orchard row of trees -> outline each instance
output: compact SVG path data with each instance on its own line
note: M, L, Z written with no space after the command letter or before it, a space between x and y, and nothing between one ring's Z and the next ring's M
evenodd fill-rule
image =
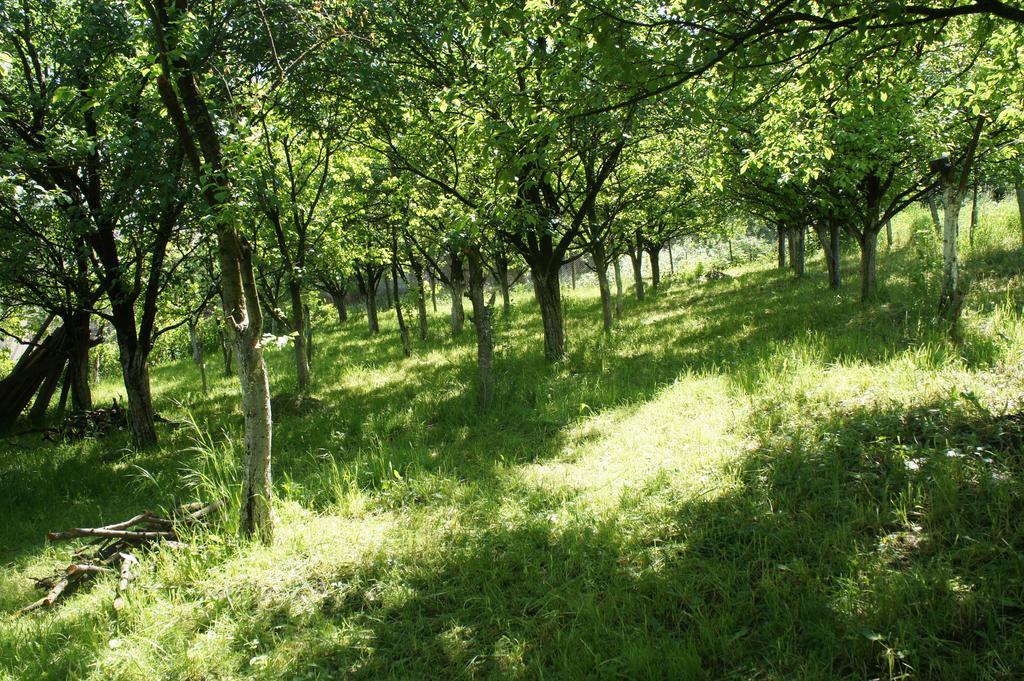
M637 298L645 294L640 264L646 255L657 287L661 250L683 235L713 236L750 219L775 228L802 275L806 233L814 232L828 265L830 287L839 288L842 232L860 248L860 293L866 302L875 291L878 235L892 218L914 202L941 199L944 258L943 309L953 324L960 306L956 245L959 209L980 167L988 183L1014 187L1023 202L1024 9L992 0L907 4L866 0L824 5L796 0L656 3L404 0L299 3L288 0L17 0L0 7L0 291L6 333L29 347L0 390L0 412L13 419L34 399L41 414L60 384L75 408L90 408L89 355L98 318L116 335L134 443L143 447L157 442L148 370L155 341L168 330L196 323L219 299L223 342L240 381L246 448L242 527L245 534L271 539L271 421L269 380L262 353L267 319L291 336L299 390L311 384L309 305L312 296L328 294L345 322L347 299L357 291L366 301L369 332L378 333L378 289L388 289L407 356L413 335L428 337L427 292L440 282L451 295L451 334L462 333L470 298L483 407L494 399L492 304L499 291L507 312L510 286L526 275L541 311L544 357L556 362L567 353L559 273L568 262L585 261L600 286L603 330L612 330L622 295L621 259L632 259ZM401 289L413 290L416 311L402 309Z

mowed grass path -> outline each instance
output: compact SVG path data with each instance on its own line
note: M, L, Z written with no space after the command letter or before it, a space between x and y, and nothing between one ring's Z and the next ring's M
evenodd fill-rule
M57 448L26 438L6 440L0 482L0 678L168 679L709 678L1018 678L1024 675L1024 402L1023 257L1008 238L969 254L974 279L962 345L950 344L933 320L935 279L920 268L914 247L904 244L882 258L883 289L877 302L862 306L850 281L839 296L825 290L819 261L801 282L765 263L729 270L735 278L707 283L680 276L641 304L630 300L614 335L602 337L595 288L565 291L570 358L552 367L541 359L538 316L527 292L519 291L511 319L497 317L498 404L486 414L474 407L472 333L450 340L442 308L432 319L431 340L403 359L391 312L379 337L368 338L362 320L320 326L314 368L318 406L281 400L274 418L279 533L272 548L235 543L232 517L194 541L195 548L149 555L124 612L114 616L111 581L100 580L52 611L17 620L12 612L36 597L28 576L46 574L67 559L68 546L43 546L46 530L120 519L140 510L231 488L241 422L233 380L216 376L209 397L200 396L197 370L188 362L157 368L153 376L158 410L175 419L191 414L203 434L163 427L161 449L134 454L116 437ZM274 394L292 393L290 351L270 351Z

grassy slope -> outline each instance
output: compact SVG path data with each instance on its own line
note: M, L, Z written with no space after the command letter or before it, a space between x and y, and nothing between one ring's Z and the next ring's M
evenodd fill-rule
M198 373L188 364L159 367L153 375L159 411L180 418L187 410L212 437L196 448L191 432L163 429L161 450L134 454L116 437L56 448L25 439L10 443L0 472L0 601L0 678L368 678L1009 678L1024 675L1023 422L999 416L1024 410L1023 259L1009 232L982 232L966 263L974 278L963 345L953 347L932 325L935 279L924 274L902 223L896 250L882 258L883 289L878 302L861 307L851 281L838 296L824 290L819 258L801 282L762 263L732 270L736 279L699 284L679 278L643 304L632 303L611 339L600 338L596 290L580 289L566 299L571 357L553 368L540 359L539 317L524 291L498 333L499 404L486 415L474 408L471 332L457 342L447 340L442 313L433 318L432 339L404 360L388 314L380 337L369 339L360 320L323 329L315 369L320 410L275 414L279 533L272 549L235 544L230 519L195 550L151 556L120 617L110 609L112 583L101 581L51 612L17 620L9 614L36 597L27 576L46 573L66 558L67 546L43 547L45 530L111 520L225 485L239 454L223 435L241 430L234 381L217 377L209 399L198 394ZM275 394L290 391L290 354L270 352Z

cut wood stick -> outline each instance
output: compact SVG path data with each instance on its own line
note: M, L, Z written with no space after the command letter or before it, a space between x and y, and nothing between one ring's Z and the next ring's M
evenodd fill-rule
M226 503L226 499L220 499L206 505L198 510L188 514L187 520L196 521L209 514L223 507Z
M41 607L49 607L58 599L70 582L71 576L65 576L55 583L47 595L41 598L35 602L23 608L16 613L19 616Z
M74 528L64 532L54 532L48 533L47 537L52 541L66 540L81 537L114 537L129 540L141 540L165 538L173 538L175 534L171 531L147 531L125 530L114 530L106 528Z
M94 574L111 573L115 572L111 568L100 565L90 564L70 564L66 570L66 575L85 574Z
M114 600L113 607L117 612L123 609L125 604L124 594L129 584L134 578L134 573L130 570L139 563L135 556L129 553L119 553L121 559L120 574L117 590L117 595Z

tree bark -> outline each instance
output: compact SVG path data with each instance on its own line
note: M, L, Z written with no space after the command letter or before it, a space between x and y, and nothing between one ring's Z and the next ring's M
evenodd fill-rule
M876 291L876 273L878 229L872 226L864 232L858 240L860 246L861 262L861 302L869 301Z
M156 443L157 439L150 387L148 367L148 353L142 352L132 353L121 347L122 370L127 399L129 428L134 443L142 448Z
M611 297L607 268L608 268L606 252L603 244L599 242L593 246L593 258L598 280L602 311L603 325L604 332L608 333L612 330L613 320L613 315Z
M948 315L958 304L959 295L958 244L959 215L961 206L961 197L952 178L945 183L944 192L943 251L943 284L940 302L940 309Z
M791 263L796 277L802 277L805 272L805 255L806 251L805 240L805 229L802 227L790 227L788 231L788 240L791 246Z
M620 317L622 313L623 301L623 285L621 273L621 268L620 257L616 256L613 260L613 268L616 287L615 306L615 316Z
M1019 183L1015 185L1015 192L1018 208L1020 224L1021 240L1021 245L1024 246L1024 184Z
M831 223L817 222L814 227L825 258L829 287L834 290L838 290L841 285L840 263L839 256L839 223Z
M932 218L934 231L936 236L940 236L942 232L942 225L934 192L928 194L928 202L930 211Z
M976 177L973 186L972 208L970 217L969 234L969 244L973 249L975 232L978 221L979 199L979 187L977 179Z
M72 408L79 411L92 410L92 404L90 382L90 365L89 354L92 343L88 312L83 312L69 319L68 326L70 336L69 340L71 344L68 371L68 375Z
M777 266L780 270L786 268L787 254L786 231L782 225L777 225Z
M396 312L396 316L401 338L403 353L406 357L411 356L411 350L410 335L405 321L401 304L401 300L399 288L399 279L397 262L393 260L391 266L392 292L393 304Z
M407 242L406 247L406 253L414 278L416 289L416 297L419 332L419 337L422 342L428 340L428 317L426 305L426 285L424 275L424 268L422 262L416 258L411 247Z
M656 290L660 284L660 246L650 246L646 249L651 265L651 289Z
M635 251L631 250L629 255L632 265L634 280L636 297L638 301L644 301L644 285L642 271L642 251L638 249Z
M551 361L559 360L565 357L565 344L564 323L560 290L559 272L557 267L552 267L550 271L531 268L531 276L534 286L535 295L539 305L542 319L544 334L544 350L545 358Z
M667 246L670 268L670 275L674 276L675 272L674 263L674 258L673 249L670 241Z
M339 323L345 323L348 319L347 307L343 295L336 295L332 294L332 300L338 316Z
M299 282L290 277L288 283L291 305L292 317L291 321L294 358L296 366L297 388L300 393L304 393L308 391L310 383L310 372L309 355L307 345L307 321L303 301L302 288Z
M449 290L451 297L451 330L453 338L459 336L463 330L465 319L463 299L465 288L465 282L462 257L453 249L450 258L451 269L449 279L450 283Z
M484 277L482 259L478 249L474 246L468 250L469 282L469 290L473 308L472 320L476 332L478 365L478 405L486 410L493 403L496 383L493 368L493 337L491 325L491 311L484 301Z

